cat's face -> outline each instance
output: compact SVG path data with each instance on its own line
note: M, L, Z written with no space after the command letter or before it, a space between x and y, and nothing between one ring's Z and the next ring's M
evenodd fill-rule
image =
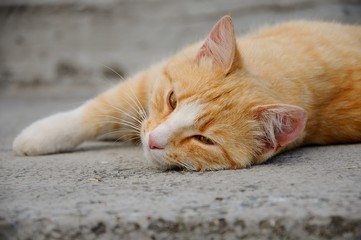
M225 22L216 24L209 37L217 37L224 30L228 31L222 44L223 49L219 49L223 55L215 57L209 55L210 48L208 40L203 44L197 44L182 51L168 61L154 87L149 106L149 117L144 123L142 129L142 142L146 157L159 166L166 168L177 166L195 170L239 168L250 165L258 144L254 141L259 127L254 121L248 104L239 104L242 99L237 92L240 88L238 78L242 78L242 72L237 66L239 59L236 48L235 36L229 19Z
M164 69L154 88L149 107L149 117L144 123L142 140L145 153L148 159L160 166L168 168L178 166L196 170L234 168L249 165L254 151L252 147L257 128L246 108L240 108L234 84L234 75L225 76L220 69L213 69L211 64L198 65L190 59L181 57L172 59Z
M299 114L299 109L291 106L281 105L260 105L263 99L256 97L255 93L259 92L246 72L242 70L240 54L237 48L232 22L229 17L223 17L214 27L209 36L203 44L197 44L179 53L168 61L154 86L148 108L149 116L143 123L141 133L142 143L146 157L159 166L165 168L171 168L177 166L193 170L226 169L244 167L266 159L292 140L288 135L293 134L294 127L299 125L295 115ZM297 134L305 127L300 125ZM284 123L285 129L282 129Z

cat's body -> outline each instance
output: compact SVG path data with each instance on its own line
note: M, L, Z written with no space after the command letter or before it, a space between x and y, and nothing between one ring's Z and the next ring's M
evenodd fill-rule
M361 142L361 27L319 22L293 22L265 29L257 33L236 40L230 18L226 16L217 23L206 40L188 47L169 59L142 72L86 103L78 109L49 117L34 123L22 132L14 141L14 151L20 155L36 155L71 150L83 141L96 138L113 131L114 138L133 139L140 135L146 157L161 166L166 167L179 166L194 170L237 168L263 162L280 151L304 144L325 144Z
M360 27L349 27L330 23L296 22L283 25L239 41L239 47L244 57L246 68L265 84L269 84L265 90L269 102L282 103L299 106L306 110L308 117L303 144L324 144L341 143L361 141L361 31Z

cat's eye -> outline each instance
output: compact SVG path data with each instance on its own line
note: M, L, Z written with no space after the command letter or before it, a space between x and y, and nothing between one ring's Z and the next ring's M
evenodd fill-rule
M205 144L209 145L213 145L214 143L212 140L204 136L200 135L197 135L193 136L193 138Z
M169 104L173 110L174 109L175 109L177 105L177 100L175 95L173 91L172 91L169 96L168 100Z

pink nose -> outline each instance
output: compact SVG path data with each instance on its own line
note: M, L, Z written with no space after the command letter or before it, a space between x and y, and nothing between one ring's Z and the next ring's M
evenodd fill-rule
M164 149L163 145L162 147L161 144L157 143L155 139L152 135L151 133L149 136L149 148L152 149Z

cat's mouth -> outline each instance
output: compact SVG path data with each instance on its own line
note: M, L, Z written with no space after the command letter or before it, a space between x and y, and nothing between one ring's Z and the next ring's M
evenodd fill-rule
M164 149L157 149L153 150L143 146L145 158L152 164L159 169L165 170L169 170L181 168L181 167L175 164L171 164L166 158L166 154Z
M141 139L144 153L146 159L157 167L157 168L166 170L169 169L177 167L176 165L169 164L169 161L166 160L166 153L164 148L160 148L151 144L154 144L150 142L150 140L149 133L144 133L141 135Z

